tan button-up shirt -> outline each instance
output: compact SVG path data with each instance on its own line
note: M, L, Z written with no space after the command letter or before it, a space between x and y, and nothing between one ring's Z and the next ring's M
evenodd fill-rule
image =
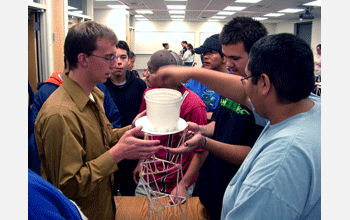
M113 199L112 186L112 175L118 168L115 162L108 151L120 138L129 128L114 129L106 117L103 105L104 95L96 86L91 93L94 98L95 102L91 100L79 85L67 76L64 76L63 84L53 93L49 97L42 107L35 122L35 136L41 161L41 175L56 187L62 191L67 197L73 200L78 204L85 215L90 219L114 219L115 212Z

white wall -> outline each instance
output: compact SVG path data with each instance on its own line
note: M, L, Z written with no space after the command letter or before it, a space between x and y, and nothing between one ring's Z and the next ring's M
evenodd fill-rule
M135 32L140 31L175 32L195 32L194 42L190 42L195 48L200 46L204 41L206 39L200 39L213 35L211 34L219 33L223 27L227 22L181 22L171 21L165 22L137 21L135 23ZM105 24L114 30L120 40L126 40L126 16L127 11L123 9L102 10L94 9L94 20L101 23ZM294 34L294 29L295 23L299 23L301 21L293 21L295 22L273 23L266 23L262 22L266 28L269 34L288 33ZM312 20L312 32L311 47L314 53L316 53L316 45L321 43L321 19L320 18ZM151 55L146 55L136 54L137 58L136 59L135 68L140 72L147 68L147 63ZM179 41L177 45L170 45L170 49L173 49L176 53L181 46L180 45L181 41ZM166 42L160 42L153 46L158 49L163 49L162 44ZM201 65L200 56L196 54L195 61L199 65ZM135 45L129 45L131 48L135 48ZM134 39L135 35L130 38ZM135 44L135 42L131 43Z
M211 34L219 33L223 27L225 23L217 22L178 22L174 21L164 22L137 21L135 24L135 31L162 31L166 32L170 31L174 32L194 32L194 42L187 42L192 44L194 48L199 47L201 42L200 35L204 33ZM147 68L147 63L151 55L140 55L136 54L137 58L136 59L136 63L135 67L139 72ZM170 45L170 49L178 53L181 48L181 39L176 45ZM166 42L160 42L156 45L153 46L159 50L163 49L162 43ZM200 65L201 63L199 55L195 55L195 62Z
M311 44L310 46L315 55L316 53L316 46L319 44L321 44L321 19L319 18L312 20L312 29ZM290 22L280 23L276 24L275 33L275 34L282 33L289 33L294 34L294 28L296 23L300 23L302 21L293 21L295 22ZM307 22L309 21L305 21L303 22Z
M94 21L107 25L110 28L115 32L119 40L126 40L126 13L129 13L124 9L113 9L109 10L101 9L95 9L94 12Z
M135 24L135 31L167 31L190 32L194 32L195 35L194 42L187 42L192 44L196 48L200 46L204 41L207 37L217 33L220 33L223 27L227 22L176 22L174 21L164 22L137 21ZM146 55L136 54L137 58L136 57L135 67L140 73L147 68L147 63L151 55ZM275 34L275 24L264 24L270 34ZM181 41L179 41L177 45L170 45L170 49L172 49L178 53L181 46ZM197 65L201 65L200 56L195 54L195 62L197 62ZM159 42L159 44L153 46L158 49L163 49L162 44L163 42Z

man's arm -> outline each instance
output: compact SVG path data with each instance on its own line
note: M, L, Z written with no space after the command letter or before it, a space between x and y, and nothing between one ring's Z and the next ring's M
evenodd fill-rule
M206 138L207 143L207 147L205 149L223 159L231 163L232 164L239 166L241 165L251 149L249 146L234 145L228 144L221 142L208 138Z
M206 150L231 163L239 166L241 165L251 149L249 146L233 145L220 142L206 137L198 133L192 138L186 141L184 144L177 148L166 148L165 150L171 153L180 154L189 153L206 145L205 150ZM188 130L192 130L191 128Z
M162 84L169 84L177 82L182 82L187 81L192 78L200 82L209 88L213 90L223 96L242 104L247 107L251 110L251 105L245 92L244 86L241 82L241 77L236 75L228 74L217 71L204 68L198 68L178 66L164 66L160 68L155 75L158 82Z
M83 197L91 193L94 189L103 179L107 178L118 169L117 164L124 159L129 159L148 158L162 147L153 147L160 142L156 140L146 141L138 139L137 136L142 136L141 127L137 127L124 133L127 128L120 129L120 135L124 134L119 140L117 144L108 151L102 152L102 154L94 159L89 161L85 161L84 139L78 123L71 119L75 117L70 117L59 114L55 114L42 121L42 126L36 126L35 135L38 146L39 153L42 160L44 159L46 166L41 167L44 171L44 178L45 178L64 193L68 198L73 199L79 197Z
M206 151L203 151L199 152L195 152L194 157L193 157L189 166L188 169L184 175L184 181L186 189L191 186L190 184L195 176L202 166L208 154L208 152Z
M199 128L201 132L201 134L207 137L212 138L214 134L215 126L216 122L215 121L211 121L209 124L205 125L200 125Z
M197 152L195 153L185 174L184 173L183 181L180 181L178 185L172 190L171 195L177 195L181 196L186 197L185 191L191 186L192 185L190 185L194 177L201 168L205 160L208 155L208 151L200 151L202 152ZM175 200L176 202L176 197Z

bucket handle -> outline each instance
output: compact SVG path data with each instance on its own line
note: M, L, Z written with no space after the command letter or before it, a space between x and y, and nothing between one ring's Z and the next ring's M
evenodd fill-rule
M183 102L186 97L189 93L188 91L185 91L183 95L181 104L181 106Z

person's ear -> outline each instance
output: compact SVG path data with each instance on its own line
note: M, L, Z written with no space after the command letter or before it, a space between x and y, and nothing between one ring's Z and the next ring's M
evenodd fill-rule
M86 54L82 53L81 52L78 56L78 59L77 60L80 65L85 68L88 66L88 61L87 63L88 56Z
M270 92L271 88L272 85L270 80L268 76L264 73L262 73L258 81L258 84L260 88L262 93L264 96L268 94Z

